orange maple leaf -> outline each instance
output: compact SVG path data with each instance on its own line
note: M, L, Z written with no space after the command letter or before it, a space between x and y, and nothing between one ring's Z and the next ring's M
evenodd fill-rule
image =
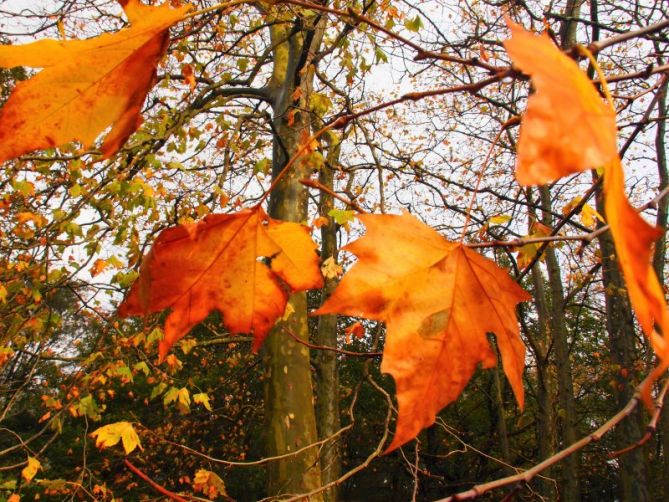
M345 276L333 294L315 314L339 313L387 322L387 336L381 369L395 378L399 411L395 436L387 451L393 450L416 436L421 429L432 424L440 410L459 396L480 363L485 367L494 366L496 359L486 334L495 332L505 371L520 407L524 402L522 379L525 349L520 337L515 311L516 304L530 299L530 295L517 285L506 273L491 261L459 244L448 242L436 232L408 214L398 215L359 215L367 230L366 235L344 248L358 256L358 261Z
M536 91L528 100L528 109L522 120L516 176L521 184L538 184L553 181L573 172L595 167L604 167L604 187L606 215L631 303L644 333L648 336L661 361L643 390L644 400L650 405L650 384L658 378L669 365L669 315L662 287L651 265L652 246L663 231L646 222L631 205L626 197L623 171L616 145L615 111L602 101L591 82L574 61L562 53L546 36L536 36L509 21L513 36L505 45L515 64L532 78ZM662 336L655 331L655 323L661 328Z
M643 390L643 396L647 405L651 406L650 395L650 384L669 367L669 346L665 338L669 335L669 315L663 289L651 264L651 259L653 244L664 231L647 223L629 202L625 194L624 175L620 160L617 158L605 167L604 178L605 208L606 216L614 242L618 259L627 287L629 297L642 329L651 341L654 350L661 360L647 386ZM655 323L659 326L663 336L659 335L655 330Z
M140 276L119 309L120 316L143 315L169 308L171 311L165 322L165 335L159 346L159 356L163 359L173 344L183 337L212 311L217 310L223 314L224 324L231 333L252 333L254 337L254 350L258 348L277 319L283 315L290 293L320 287L323 283L315 244L304 225L269 219L261 208L225 215L210 215L198 223L178 226L165 230L160 234L142 265Z
M351 343L353 336L361 340L365 335L365 329L363 325L359 322L355 322L355 323L345 328L345 339L346 343Z
M34 150L54 147L78 139L87 149L108 126L112 127L101 148L104 158L108 158L116 152L141 123L141 107L147 94L155 80L156 67L163 56L169 42L168 28L183 18L191 7L185 6L174 9L165 4L157 7L144 6L137 0L119 0L131 22L131 26L116 33L103 35L85 40L43 40L20 46L0 46L0 67L26 66L45 69L26 81L18 83L0 113L0 163Z
M523 185L544 184L572 173L603 166L617 156L615 113L610 108L600 97L591 81L575 62L558 49L546 34L536 35L523 29L520 25L507 21L513 37L503 43L516 68L531 76L535 92L529 97L526 111L521 124L516 172L517 179Z

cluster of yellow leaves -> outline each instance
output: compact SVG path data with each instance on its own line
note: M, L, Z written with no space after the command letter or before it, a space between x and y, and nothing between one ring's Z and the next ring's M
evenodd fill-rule
M0 112L0 163L34 150L55 147L74 140L80 141L86 148L90 147L101 132L113 125L101 148L103 157L107 158L114 154L141 123L141 108L146 95L154 83L156 68L167 48L169 41L168 28L183 18L190 6L171 8L167 3L156 7L142 5L139 0L119 0L132 26L115 33L102 35L86 40L44 40L20 46L0 45L0 67L26 66L44 69L29 80L19 83Z
M630 300L644 333L648 336L661 362L653 374L658 377L669 365L669 345L664 337L669 336L669 317L662 287L651 265L652 245L663 231L648 224L629 203L625 192L624 175L617 148L615 114L614 110L600 98L592 83L573 60L569 58L556 47L546 34L538 36L513 23L509 23L513 37L504 44L515 65L531 77L536 92L530 96L521 127L516 174L520 184L539 184L553 181L569 174L592 168L603 168L606 218L615 243L618 259L626 282ZM644 396L649 403L650 386L646 386ZM662 336L654 330L655 323L661 328Z

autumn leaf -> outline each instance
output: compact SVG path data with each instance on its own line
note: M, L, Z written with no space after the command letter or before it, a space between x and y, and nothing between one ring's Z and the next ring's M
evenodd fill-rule
M199 393L193 395L193 402L197 404L202 404L207 411L212 411L212 408L209 396L205 393Z
M623 171L616 145L615 111L601 100L591 82L574 61L565 56L546 36L533 35L514 23L509 23L513 36L505 45L515 64L524 72L530 75L537 92L528 100L528 109L522 120L518 154L517 179L523 184L545 183L586 168L603 167L606 218L612 234L621 270L625 279L630 300L642 328L661 360L648 382L652 383L669 365L669 345L665 339L669 334L669 315L662 287L651 265L652 246L663 231L648 224L631 205L626 197ZM650 406L650 384L642 391L646 404ZM662 336L655 331L655 323L661 328ZM593 210L592 220L599 215Z
M121 441L123 445L126 455L129 454L138 447L142 449L138 435L132 425L128 422L123 421L106 425L97 429L90 434L96 441L96 447L102 449L114 446Z
M334 257L331 256L324 260L321 266L321 271L324 277L329 279L333 279L339 277L343 272L343 267L337 263Z
M183 18L190 6L183 6L173 9L167 3L157 7L145 6L137 0L120 0L132 25L116 33L108 34L85 40L43 40L20 46L0 45L0 67L25 66L44 69L27 81L18 83L0 113L0 163L34 150L55 147L78 139L87 149L108 126L112 126L101 148L104 159L116 152L141 123L141 108L146 95L155 81L156 66L162 58L169 42L168 28Z
M22 476L26 482L26 483L30 483L37 473L41 468L41 463L36 458L29 456L28 458L26 468L25 466L21 472Z
M395 378L399 411L396 434L387 451L395 449L415 437L421 429L432 424L440 410L459 396L480 363L487 368L495 365L496 359L486 334L495 332L505 371L520 407L524 402L522 379L525 350L520 338L515 311L516 304L531 298L506 273L491 261L458 244L448 242L436 232L408 214L398 215L364 215L358 216L368 229L366 235L344 248L357 256L359 260L344 277L335 292L315 314L338 313L383 321L387 324L387 337L381 369Z
M535 91L530 97L521 123L516 174L518 181L523 185L544 184L564 176L587 169L601 167L617 157L615 114L600 97L591 81L575 62L558 49L546 34L536 35L523 29L520 25L507 21L513 37L503 43L516 68L531 76Z
M108 265L107 261L106 261L102 259L97 259L94 263L90 270L90 274L93 278L94 277L98 275L104 271L107 267Z
M355 322L355 323L348 327L344 329L345 335L345 339L346 343L351 343L353 337L360 339L364 338L365 333L365 329L363 325L359 322Z
M624 176L621 162L617 159L605 167L604 177L605 207L607 220L615 245L617 256L627 287L629 297L643 331L650 338L653 348L663 362L653 372L658 377L669 365L669 346L665 338L669 335L669 314L662 287L651 265L651 257L654 242L661 236L663 230L648 224L631 205L625 196ZM649 385L644 391L644 399L650 404ZM659 335L655 330L655 324L659 325L663 336Z
M184 64L181 69L182 71L182 76L184 77L184 81L188 84L191 92L196 88L196 81L193 68L190 64Z
M257 350L276 320L284 314L289 293L322 287L323 280L320 272L316 247L305 227L299 224L270 219L260 208L224 215L209 215L199 223L179 226L163 231L155 242L151 251L144 261L139 278L118 311L122 316L143 315L169 308L171 311L165 322L165 335L159 346L160 357L164 358L172 345L184 336L211 312L217 310L223 314L224 324L231 333L252 333L255 338L253 348Z
M196 493L201 492L206 495L209 499L213 500L220 496L228 497L225 485L222 479L214 472L203 469L196 470L196 473L193 482L193 489Z

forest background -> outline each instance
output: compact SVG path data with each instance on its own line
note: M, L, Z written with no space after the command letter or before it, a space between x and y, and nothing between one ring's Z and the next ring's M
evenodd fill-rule
M7 500L149 500L157 497L178 500L440 500L457 493L495 500L666 500L669 496L669 413L662 413L665 380L653 381L654 408L640 405L638 387L658 363L635 318L606 221L600 164L542 186L521 186L515 177L520 118L533 91L521 63L514 68L504 43L512 36L504 16L549 38L564 51L614 104L628 198L650 223L667 227L666 97L667 5L662 2L572 0L549 2L426 1L308 2L197 1L144 10L136 0L71 0L43 2L0 1L1 98L5 103L18 82L28 83L44 64L13 63L8 47L47 38L64 41L128 32L162 12L167 19L116 79L130 86L143 82L148 95L131 95L123 130L112 129L104 143L94 141L112 118L88 138L76 133L62 141L36 139L29 150L19 151L21 124L7 127L9 104L0 112L2 165L0 188L0 324L4 344L0 354L0 496ZM389 257L388 269L401 269L414 251L400 253L382 223L357 213L396 214L407 211L451 241L460 241L495 263L532 296L518 305L518 324L524 347L524 409L503 354L496 366L477 352L471 365L482 364L460 395L425 399L425 409L447 407L414 439L397 440L398 388L387 372L392 362L384 316L308 316L328 298L357 258L341 248L366 234L370 248ZM273 219L308 225L319 250L308 265L323 272L308 287L284 272L277 295L256 302L281 313L258 352L260 323L243 330L230 326L232 315L204 312L187 337L172 336L160 298L150 309L138 306L153 281L168 297L199 258L185 253L157 276L137 282L134 304L128 289L150 266L149 251L163 229L198 222L234 222L260 204ZM49 80L39 93L40 106L107 63L105 54L94 52L86 59L66 61L62 80ZM439 367L411 368L416 381L448 379L471 354L448 352ZM566 100L551 112L577 129L590 118L573 114L577 95L565 87ZM652 249L652 270L665 283L666 247L663 233ZM252 268L271 269L285 249L251 256ZM66 135L82 125L74 113L55 129ZM245 305L256 293L237 287L230 304ZM472 319L491 317L484 301L471 305ZM495 355L505 350L497 331L487 339ZM420 333L411 334L399 354L421 344ZM116 309L126 296L123 314L153 313L142 317L120 318ZM409 242L425 230L412 225L403 237ZM82 107L106 119L82 94ZM231 249L241 255L246 245L233 239ZM559 452L585 438L567 457Z

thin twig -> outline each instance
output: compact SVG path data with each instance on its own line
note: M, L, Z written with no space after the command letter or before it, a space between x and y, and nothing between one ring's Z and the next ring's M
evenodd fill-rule
M346 355L354 356L359 357L381 357L383 354L383 352L361 352L349 351L329 346L313 344L301 339L289 329L284 329L284 331L296 341L301 344L309 348L316 350L322 350L334 352Z
M339 200L359 213L366 213L366 211L354 201L346 198L338 194L328 187L324 185L317 180L306 178L300 180L299 179L300 183L308 187L317 189L322 191L326 193Z
M640 29L619 34L600 41L591 43L588 47L589 51L594 54L608 47L631 39L636 38L656 32L657 32L669 27L669 19L664 20Z
M629 416L638 405L641 400L642 389L655 377L652 372L636 389L633 397L624 408L595 431L528 470L518 474L475 486L469 490L441 499L435 502L450 502L475 499L487 492L506 486L514 484L526 485L538 474L560 462L589 444L600 440L602 436L609 432L624 419Z
M271 457L267 457L254 461L231 461L217 458L203 453L185 445L172 441L161 436L148 428L143 427L144 431L158 439L160 441L178 448L190 454L218 464L234 467L246 467L263 465L274 461L292 457L299 455L308 449L319 447L335 439L353 427L352 423L341 428L333 434L325 438L307 445L295 451Z
M669 377L665 382L655 403L655 409L653 415L646 428L647 430L643 437L641 438L635 443L617 451L609 453L608 458L616 458L628 453L642 446L648 442L656 432L657 426L662 410L664 404L664 400L668 389L669 389Z

